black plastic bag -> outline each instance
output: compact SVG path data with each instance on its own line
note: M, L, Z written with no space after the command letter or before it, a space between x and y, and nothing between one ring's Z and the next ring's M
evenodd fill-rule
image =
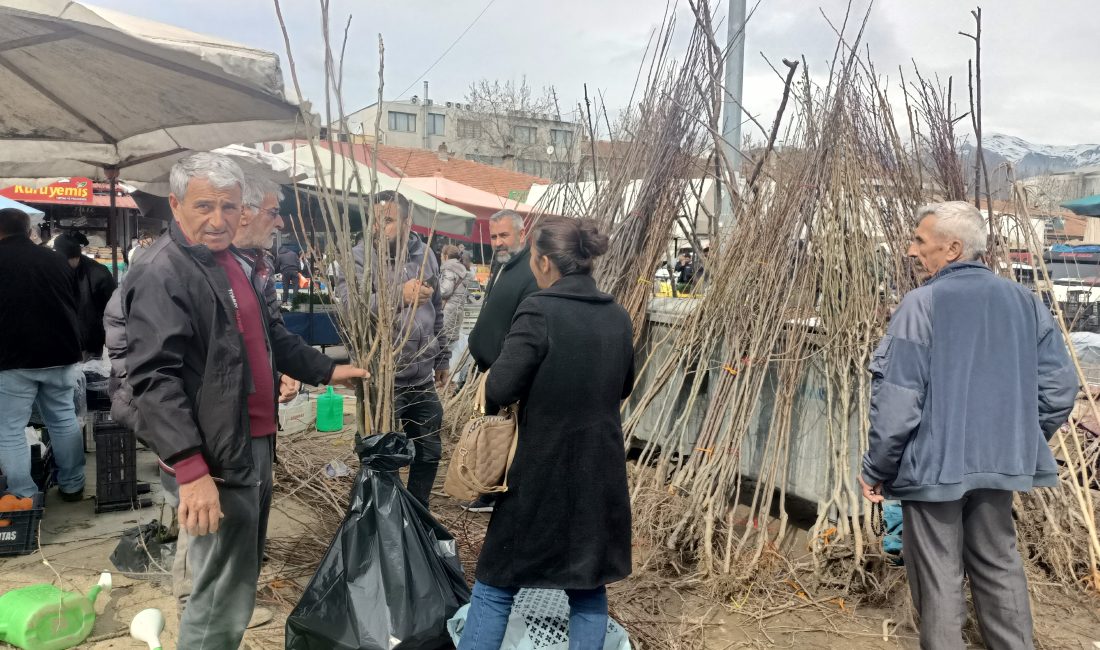
M361 464L352 492L348 513L302 597L287 620L285 634L287 650L429 650L450 645L446 622L470 598L454 539L402 485L397 470L412 462L412 445L400 434L388 433L368 437L356 445Z
M143 578L143 574L151 572L170 574L176 547L176 537L170 534L166 528L155 520L141 526L125 530L110 557L112 564L129 577Z

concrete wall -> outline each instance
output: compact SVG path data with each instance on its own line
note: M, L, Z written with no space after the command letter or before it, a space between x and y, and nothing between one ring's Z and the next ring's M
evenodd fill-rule
M786 450L786 493L813 503L826 501L833 482L830 456L832 447L826 409L826 378L821 368L813 360L806 365L806 371L796 386L781 386L776 368L770 368L748 430L740 448L742 473L748 479L758 479L760 467L778 452L767 447L778 390L794 390L789 446ZM682 428L686 433L674 448L662 451L687 456L695 452L711 390L721 377L722 360L716 358L709 365L707 380L697 395L692 395L693 375L689 372L681 382L666 386L662 393L642 415L634 431L635 446L643 446L648 442L661 438L678 420L686 424ZM699 301L658 297L651 302L643 342L636 364L638 368L646 367L639 376L633 393L624 408L624 422L632 416L640 399L645 398L659 368L671 353L675 335L681 323L698 305ZM848 479L854 480L860 469L859 443L862 429L857 412L853 412L847 422L849 439Z

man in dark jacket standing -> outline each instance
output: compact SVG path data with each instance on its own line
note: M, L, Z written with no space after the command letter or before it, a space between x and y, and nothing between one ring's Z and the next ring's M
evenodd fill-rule
M7 481L7 491L18 497L32 497L38 490L31 476L31 456L25 434L33 404L37 403L50 433L51 446L58 468L59 492L65 501L77 501L83 497L85 464L81 431L77 421L74 397L81 357L76 310L76 293L73 272L61 257L31 242L29 217L19 209L7 208L0 211L0 283L0 445L0 466Z
M865 498L874 503L890 498L902 500L905 562L913 600L920 618L921 648L964 648L962 629L967 614L963 573L968 577L986 647L1011 650L1032 649L1032 623L1026 579L1018 550L1012 511L1013 492L1058 484L1058 469L1047 442L1069 416L1078 390L1077 377L1059 330L1043 304L1022 286L994 275L979 259L986 251L987 229L977 208L959 201L922 207L909 253L929 281L904 297L871 361L872 378L870 443L859 479Z
M105 339L103 320L104 309L117 287L110 269L84 255L79 242L67 235L61 235L54 240L54 250L64 256L75 273L78 294L77 311L83 352L85 360L98 358L102 356Z
M298 253L288 246L284 245L280 250L276 261L278 271L282 276L283 291L282 292L282 301L287 304L297 295L299 283L300 271L300 259Z
M478 319L469 336L469 349L480 371L487 371L499 355L517 309L524 299L539 289L530 268L530 253L526 246L526 238L523 216L513 210L502 210L490 216L490 236L494 251L493 270Z
M480 372L487 371L499 356L517 310L522 302L530 295L539 289L530 268L530 252L526 245L526 233L522 215L512 210L502 210L490 216L490 236L494 251L493 269L478 318L469 336L468 348ZM492 495L483 495L476 500L464 506L468 511L489 513L493 511L495 500Z
M174 165L170 177L170 202L174 219L167 235L155 242L127 278L121 303L126 325L126 369L138 414L138 434L161 457L165 489L177 502L181 533L188 535L186 560L192 580L189 599L181 619L178 648L237 648L253 610L264 541L264 524L270 504L275 432L277 428L275 366L314 384L347 382L368 375L363 369L336 365L295 338L282 338L264 306L261 284L250 266L230 247L241 220L243 176L237 164L217 154L195 154Z
M427 508L442 454L441 430L443 412L436 388L446 384L450 365L450 349L443 345L444 312L439 291L439 265L436 257L412 230L411 205L405 197L392 191L382 191L374 196L375 225L386 239L388 246L382 263L370 242L361 242L353 248L357 277L365 277L367 255L371 258L371 303L376 305L381 297L390 295L396 316L393 331L394 344L397 350L394 392L396 417L404 433L414 443L415 455L410 467L407 488L412 495ZM349 300L347 279L339 273L335 285L336 297L345 303ZM376 285L383 262L392 286L389 291L380 290Z

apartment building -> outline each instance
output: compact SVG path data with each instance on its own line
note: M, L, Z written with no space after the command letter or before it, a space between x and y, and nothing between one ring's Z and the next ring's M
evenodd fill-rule
M504 168L513 171L549 179L571 178L582 155L581 131L578 125L557 115L519 111L508 111L498 114L479 112L463 102L439 102L414 96L408 99L376 103L348 115L344 127L351 136L372 136L378 124L378 144L443 152L450 156Z

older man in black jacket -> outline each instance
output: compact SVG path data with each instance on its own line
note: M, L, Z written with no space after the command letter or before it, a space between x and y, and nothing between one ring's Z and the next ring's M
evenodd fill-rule
M138 414L138 433L161 458L166 490L178 498L181 533L189 536L186 561L193 582L180 625L178 648L238 648L253 609L264 540L264 523L270 503L276 412L275 366L314 384L346 382L368 375L363 369L336 365L284 331L269 316L255 271L231 246L241 219L243 176L235 162L214 154L196 154L178 162L172 171L170 203L175 219L167 234L149 249L127 279L121 302L126 325L126 369Z

